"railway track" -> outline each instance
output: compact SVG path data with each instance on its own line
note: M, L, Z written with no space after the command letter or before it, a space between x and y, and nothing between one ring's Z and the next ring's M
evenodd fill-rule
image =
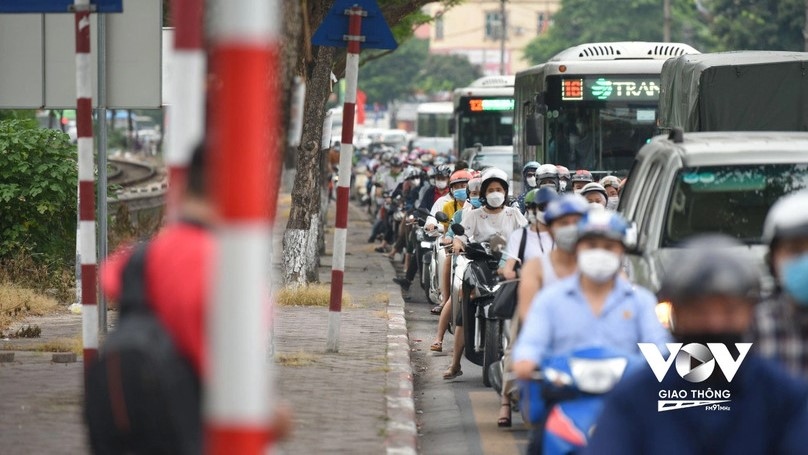
M108 165L108 183L119 187L115 194L110 200L110 204L125 204L131 212L158 208L165 204L164 198L167 187L165 172L148 163L119 158L110 158Z

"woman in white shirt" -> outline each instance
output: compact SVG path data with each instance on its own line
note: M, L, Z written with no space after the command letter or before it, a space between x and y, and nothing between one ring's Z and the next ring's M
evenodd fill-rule
M505 205L505 201L508 191L508 178L505 172L495 168L491 168L482 173L480 198L482 205L481 209L471 211L463 217L461 224L464 229L464 235L455 235L453 245L453 252L458 253L465 251L465 247L468 242L484 242L497 235L507 239L511 232L527 225L527 220L518 209ZM455 321L454 348L452 363L443 375L444 379L452 379L462 374L460 363L465 343L462 321Z

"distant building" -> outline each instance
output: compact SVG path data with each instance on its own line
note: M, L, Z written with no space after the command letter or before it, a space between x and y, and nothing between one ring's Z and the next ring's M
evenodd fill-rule
M503 30L501 12L501 0L467 0L459 5L442 12L442 5L438 3L429 4L425 8L426 13L438 17L429 26L430 53L465 55L472 64L480 66L485 75L500 75L500 49ZM561 0L507 0L505 4L505 43L504 62L505 74L512 74L532 66L524 58L522 51L530 41L547 30L552 23L553 16L560 7ZM424 33L422 28L418 33Z

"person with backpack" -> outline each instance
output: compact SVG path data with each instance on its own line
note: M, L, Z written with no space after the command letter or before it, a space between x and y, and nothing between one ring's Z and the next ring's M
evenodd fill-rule
M204 147L200 145L194 152L188 170L185 190L181 197L179 218L163 227L150 241L115 253L101 267L100 282L102 291L119 304L120 314L117 328L109 334L95 362L89 366L85 399L85 416L89 430L91 447L94 453L197 454L202 452L201 398L207 370L205 319L212 273L216 258L217 245L211 229L219 218L206 190ZM272 434L283 438L288 432L291 420L286 408L279 408Z

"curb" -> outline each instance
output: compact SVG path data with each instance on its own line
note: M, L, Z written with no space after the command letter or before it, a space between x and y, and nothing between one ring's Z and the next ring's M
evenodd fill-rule
M389 369L386 376L386 393L387 421L385 445L387 455L413 455L417 453L417 437L416 418L413 394L413 375L410 359L410 348L404 309L405 305L399 286L387 285L389 300L388 305L387 364ZM396 276L395 269L388 261L382 261L385 276Z

